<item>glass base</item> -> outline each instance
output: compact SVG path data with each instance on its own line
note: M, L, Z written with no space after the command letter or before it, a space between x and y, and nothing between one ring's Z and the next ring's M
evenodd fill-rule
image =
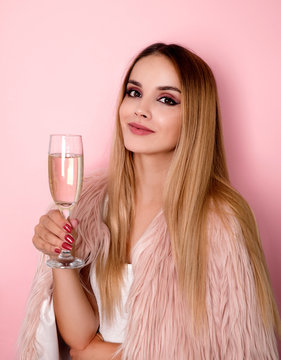
M74 258L71 254L68 256L61 256L61 255L56 259L50 259L46 261L46 263L49 267L53 268L68 269L77 269L83 267L85 263L84 261L78 258Z

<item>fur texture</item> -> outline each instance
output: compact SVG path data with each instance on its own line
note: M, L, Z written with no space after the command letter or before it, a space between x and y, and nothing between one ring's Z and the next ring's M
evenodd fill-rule
M254 360L279 359L273 327L264 328L257 300L253 276L239 225L230 213L227 224L223 224L215 212L209 214L208 228L209 254L206 288L206 301L208 325L207 331L201 331L195 336L191 320L191 314L178 289L176 271L172 256L167 228L163 213L161 213L155 218L133 250L132 260L134 279L127 302L129 316L124 343L121 346L122 358L127 360L194 360L202 359L211 360L225 359L230 360ZM110 241L109 232L102 220L102 212L106 190L106 180L104 176L95 176L87 185L73 216L80 220L77 247L78 255L93 263L97 251L102 251L107 254ZM35 341L41 303L46 298L50 298L52 293L52 281L51 270L45 266L45 259L43 258L37 270L28 302L27 311L20 338L19 360L38 360L38 345Z

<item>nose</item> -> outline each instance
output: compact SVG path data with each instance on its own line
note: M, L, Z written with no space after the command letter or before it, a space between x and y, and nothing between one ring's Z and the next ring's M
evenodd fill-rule
M134 114L138 117L140 117L146 119L151 119L151 112L149 108L148 104L143 101L139 101L135 110Z

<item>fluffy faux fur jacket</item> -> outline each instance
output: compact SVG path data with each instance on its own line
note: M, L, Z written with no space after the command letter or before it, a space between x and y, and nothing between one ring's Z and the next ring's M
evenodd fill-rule
M123 359L134 360L207 360L278 359L274 329L264 327L259 310L252 271L240 228L233 216L229 215L228 230L214 212L209 217L208 229L209 253L206 293L206 304L208 320L208 330L197 336L193 334L190 314L181 297L176 281L176 275L166 223L163 214L157 216L135 247L132 256L132 262L134 277L127 303L129 316L127 326L125 340L121 346ZM108 229L102 220L102 216L106 191L106 178L102 176L93 176L87 184L73 216L79 219L79 234L76 242L78 255L85 259L90 251L107 253L110 241ZM40 319L40 311L43 301L52 297L52 271L45 264L45 259L42 259L35 276L27 306L27 311L20 338L19 356L20 360L34 360L40 358L38 352L39 346L36 342L36 334ZM47 354L49 349L40 349Z

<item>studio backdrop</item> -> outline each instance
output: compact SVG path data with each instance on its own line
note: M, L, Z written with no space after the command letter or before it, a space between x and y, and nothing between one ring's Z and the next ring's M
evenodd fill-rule
M0 304L0 359L11 360L15 358L15 344L39 254L32 245L33 229L41 215L45 213L52 202L48 188L47 167L48 138L50 133L63 133L82 134L84 142L85 172L88 176L97 168L106 166L109 152L118 94L122 78L133 56L144 47L153 42L175 42L191 49L204 59L211 67L216 77L221 105L226 153L232 183L251 205L257 220L275 295L281 309L281 217L281 100L281 40L281 2L277 0L195 0L90 1L58 0L1 0L0 5L0 85L1 157L1 217Z

